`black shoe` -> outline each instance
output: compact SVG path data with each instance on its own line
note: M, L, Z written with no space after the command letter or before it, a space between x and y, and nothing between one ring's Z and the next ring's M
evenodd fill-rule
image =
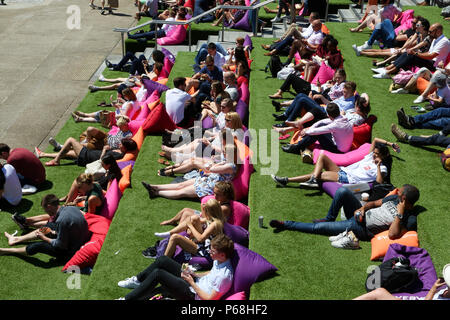
M143 181L142 180L142 185L145 187L148 192L150 200L151 199L152 199L156 197L157 197L155 189L150 186L150 185Z
M271 220L269 224L272 228L279 229L285 229L285 226L283 221L275 220Z
M271 177L279 186L284 187L286 186L288 182L288 178L286 177L279 177L275 175L271 175Z
M142 255L146 258L156 258L157 254L157 250L155 246L152 246L142 251Z
M275 120L279 121L283 121L287 120L287 116L283 113L279 115L275 114L272 114L275 119Z
M14 213L11 217L14 222L18 225L20 229L24 230L27 229L26 224L26 218L18 213Z
M300 152L299 147L298 149L297 145L291 144L286 145L282 146L282 150L285 152L297 154L301 153Z
M277 101L273 100L272 99L272 104L275 108L276 112L280 112L281 108L281 103Z
M273 127L280 128L287 127L287 126L284 122L282 123L274 124Z
M397 111L397 116L399 125L407 129L413 129L413 125L412 125L410 117L406 115L403 109L401 109Z
M353 5L352 4L352 8L357 9L361 9L361 5L357 4Z
M113 68L114 66L109 60L105 59L105 65L109 68Z

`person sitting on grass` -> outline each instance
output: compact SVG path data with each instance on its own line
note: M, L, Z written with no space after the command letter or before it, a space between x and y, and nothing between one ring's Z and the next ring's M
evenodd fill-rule
M68 194L59 200L60 202L64 202L64 206L75 206L84 213L100 214L104 204L105 200L101 186L95 182L93 176L89 174L82 173L76 178L72 184ZM28 218L27 218L17 213L12 216L12 220L22 229L31 228L39 228L44 226L49 222L54 222L56 217L46 214L40 215ZM84 206L80 207L77 204L84 201Z
M193 171L186 175L185 176L186 181L180 183L176 183L160 185L151 185L145 182L141 182L147 190L151 199L159 196L170 199L193 198L201 198L208 195L213 195L213 192L215 184L220 181L232 181L239 170L240 164L237 163L237 148L235 144L226 144L223 149L225 160L219 163L213 165L201 172L197 171ZM223 139L226 140L232 140L228 139Z
M22 189L19 178L14 167L10 164L6 164L2 165L0 162L0 208L7 208L13 206L17 206L21 202L22 198Z
M329 239L333 247L347 249L359 249L359 240L364 241L370 241L377 234L384 231L389 230L389 239L394 240L399 238L407 231L417 231L417 214L414 210L414 204L418 201L420 194L418 188L409 184L405 184L398 190L398 194L390 196L374 201L370 201L361 206L361 203L351 190L342 187L336 192L326 218L318 220L313 223L308 223L292 221L288 221L270 220L270 226L278 230L291 230L307 233L331 236ZM347 220L335 221L342 207L343 207Z
M113 71L123 71L124 67L130 60L132 64L129 71L129 75L133 78L136 74L141 75L147 73L146 71L153 69L153 66L148 64L147 58L143 55L141 55L137 58L134 52L128 51L118 64L114 64L109 61L106 58L105 63L108 68ZM155 63L158 62L164 64L165 54L160 50L156 49L152 51L152 59Z
M312 89L308 96L317 102L317 103L322 104L326 104L343 96L344 92L344 87L346 80L346 73L344 69L337 69L333 77L333 79L328 81L324 84L319 87L317 87L317 91Z
M393 63L384 68L372 70L377 73L372 77L380 79L389 79L391 75L395 74L401 69L405 69L410 66L425 67L430 71L434 72L441 61L445 61L450 51L450 42L447 37L443 34L443 25L436 23L429 28L429 35L432 40L431 46L427 52L421 52L417 50L408 49L405 53L401 54Z
M19 179L22 186L28 185L37 187L46 181L46 175L45 168L32 152L27 149L23 148L16 148L12 149L6 144L0 142L0 159L4 159L9 164L13 166Z
M201 215L193 215L182 222L168 232L155 233L155 236L163 238L169 238L167 246L163 255L173 258L177 245L186 252L192 255L199 255L209 259L208 251L211 239L217 235L223 233L223 226L226 221L222 213L220 203L215 199L210 199L205 203L201 204ZM188 232L188 237L179 234L184 231Z
M234 271L230 261L234 252L234 242L222 233L211 240L210 258L214 261L212 269L206 273L197 274L187 270L183 270L183 266L167 256L160 256L145 270L137 275L118 282L118 286L123 288L134 289L123 298L118 298L121 300L147 300L154 295L154 290L159 283L163 290L170 296L178 300L192 300L196 299L205 300L218 300L231 288L233 281L233 277Z
M428 112L417 115L413 117L406 114L403 108L397 111L398 124L407 129L436 129L440 130L447 126L450 122L450 108L446 107L441 107Z
M235 200L235 194L233 184L229 182L224 181L220 181L215 184L214 189L214 197L220 204L222 210L222 214L224 217L224 221L228 221L229 218L232 214L232 209L229 201ZM196 215L201 216L202 212L201 211L189 208L182 208L175 216L168 220L162 221L159 225L178 225L182 223L187 221L192 216Z
M421 300L450 300L450 280L445 281L444 278L438 278L430 289L425 297L418 299ZM355 298L352 300L403 300L403 299L395 296L389 292L389 291L382 287L381 287L362 295Z
M375 181L379 183L386 183L390 182L390 174L392 163L392 159L387 145L391 146L395 150L399 150L398 145L378 138L374 138L369 154L359 161L346 167L341 167L335 164L328 156L323 153L320 154L313 171L311 174L304 175L291 178L272 175L272 179L280 186L285 186L291 182L300 183L300 187L313 188L319 188L319 181L323 182L328 181L338 182L344 184L349 184L367 183Z
M296 145L289 144L287 148L283 148L283 151L294 153L302 152L309 146L317 140L320 144L322 149L337 153L344 153L350 150L353 139L353 127L347 118L341 116L339 108L337 104L332 102L327 105L326 111L329 119L324 119L316 122L308 128L305 128L300 131L300 135L302 138Z
M91 233L88 229L88 225L81 211L77 207L67 206L60 206L58 197L52 193L44 197L41 203L42 207L47 214L52 217L54 222L47 223L45 227L31 232L22 236L14 236L6 232L4 234L8 241L9 246L13 246L18 244L35 240L42 240L40 241L31 243L26 246L18 248L0 248L0 255L8 255L6 254L31 256L37 253L43 253L55 257L64 262L68 261L80 248L83 245L90 239Z
M405 132L400 129L397 125L391 123L391 130L393 134L400 142L409 144L415 146L427 146L431 145L438 146L446 148L450 148L450 137L446 137L450 134L450 122L438 133L430 136L417 136L409 135Z
M64 143L61 150L57 153L45 153L36 148L37 155L40 159L46 157L53 158L51 161L45 163L46 166L60 166L60 159L72 159L76 160L77 165L83 167L92 162L101 159L106 153L111 153L116 160L121 159L128 152L132 152L137 150L137 145L135 141L130 138L123 138L120 143L117 149L112 149L108 144L104 146L102 150L95 150L89 149L75 138L70 137Z

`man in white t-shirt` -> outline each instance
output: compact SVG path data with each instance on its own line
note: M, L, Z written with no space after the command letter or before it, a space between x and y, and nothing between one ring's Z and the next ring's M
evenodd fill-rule
M0 163L0 200L5 199L9 205L15 206L19 204L22 198L22 190L20 182L15 169L12 165L8 164L2 165Z
M176 77L173 82L175 88L166 91L166 100L165 107L167 112L169 116L175 124L179 124L189 116L189 112L185 112L186 107L194 98L185 91L186 87L186 79L183 77Z

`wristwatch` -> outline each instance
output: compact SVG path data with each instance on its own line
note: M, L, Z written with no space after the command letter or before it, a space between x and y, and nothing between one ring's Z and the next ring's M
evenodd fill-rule
M394 215L400 219L398 220L402 220L403 216L404 215L400 215L399 213L397 213Z

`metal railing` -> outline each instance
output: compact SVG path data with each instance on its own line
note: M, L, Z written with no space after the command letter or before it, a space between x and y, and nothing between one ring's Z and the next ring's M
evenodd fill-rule
M257 10L256 15L255 28L253 32L255 37L257 36L258 24L258 12L261 7L268 4L273 2L277 0L267 0L253 6L245 6L223 5L219 5L192 18L188 20L182 21L152 20L137 26L129 28L114 28L113 31L121 33L122 53L124 57L125 51L124 34L141 28L148 25L155 24L155 48L157 48L157 38L156 31L159 25L165 24L172 25L188 25L188 39L189 51L191 51L192 42L191 35L191 24L196 22L202 18L220 9L230 9L253 10ZM222 42L224 39L224 26L222 22Z

